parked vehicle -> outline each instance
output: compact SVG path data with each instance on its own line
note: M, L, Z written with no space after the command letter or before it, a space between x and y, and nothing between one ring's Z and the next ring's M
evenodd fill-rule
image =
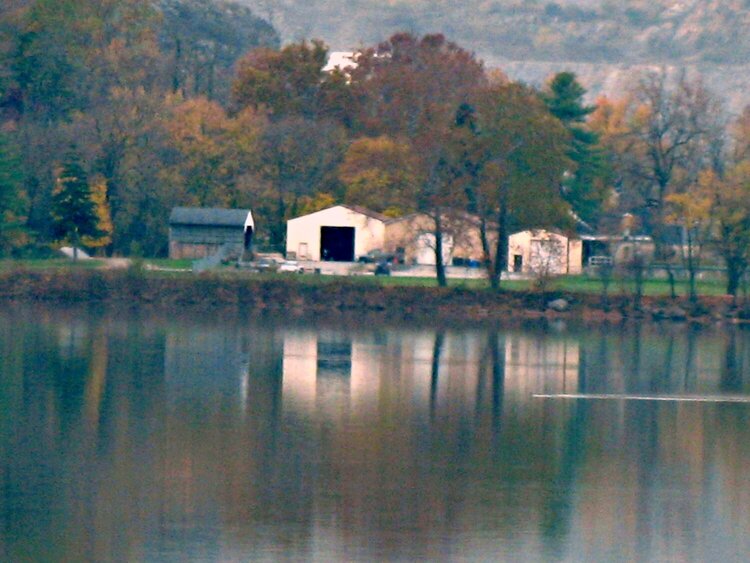
M381 262L391 263L395 261L395 255L386 253L381 250L373 250L358 258L358 262L363 263L370 263L377 264Z
M375 275L382 275L391 276L391 267L389 261L382 261L377 263L374 271Z
M261 257L253 263L252 268L254 271L261 272L274 272L279 269L279 265L276 261L271 258Z
M278 272L285 273L304 273L304 269L297 261L291 260L286 260L278 266Z

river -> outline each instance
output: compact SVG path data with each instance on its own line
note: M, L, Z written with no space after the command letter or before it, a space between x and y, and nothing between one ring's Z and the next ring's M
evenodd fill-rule
M151 313L5 305L0 308L0 561L414 561L746 560L750 551L750 387L750 330L668 324L597 326L545 323L503 327L377 326L346 323L309 324L218 312Z

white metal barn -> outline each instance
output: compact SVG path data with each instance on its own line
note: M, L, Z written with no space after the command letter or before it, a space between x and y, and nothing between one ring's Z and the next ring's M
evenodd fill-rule
M385 216L361 207L348 205L339 205L289 220L287 226L286 255L301 260L351 262L371 251L383 249L385 242Z

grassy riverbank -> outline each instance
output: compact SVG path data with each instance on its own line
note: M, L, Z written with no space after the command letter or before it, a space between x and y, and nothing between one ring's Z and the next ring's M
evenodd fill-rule
M583 278L559 278L541 292L526 281L504 282L502 291L492 291L483 280L453 280L448 288L438 288L432 279L362 276L344 277L268 274L260 275L228 270L199 275L186 272L147 270L142 264L127 269L107 270L84 267L7 268L0 270L0 299L21 301L102 302L132 305L217 307L232 306L255 312L270 312L294 316L376 315L385 317L501 320L513 318L566 317L608 320L649 317L682 320L689 318L705 321L742 316L731 310L729 299L718 294L720 287L715 284L702 284L703 294L698 304L690 304L684 298L668 299L669 287L666 282L650 281L644 287L644 296L639 306L631 287L624 283L611 283L607 300L602 299L600 282ZM567 311L553 311L549 306L552 301L563 298L567 303Z
M77 262L66 259L14 260L0 260L0 272L25 271L52 271L59 272L108 268L107 259L81 260ZM136 267L143 268L147 277L192 278L191 260L147 259L136 261ZM304 284L315 285L339 282L341 277L306 275L297 277L290 274L271 273L253 274L229 267L213 271L210 275L222 278L244 277L256 280L287 280L291 277ZM602 291L602 282L596 277L581 276L561 276L548 280L547 291L554 292L600 295ZM351 283L389 287L438 287L435 277L378 276L365 275L345 278ZM664 297L671 295L671 287L666 279L648 279L643 282L642 292L645 296ZM724 296L727 284L722 280L698 280L697 285L698 294L704 296ZM627 296L633 294L635 288L632 280L614 277L610 282L608 293L613 296ZM478 290L490 289L486 279L465 279L455 278L448 280L448 287ZM536 280L525 280L503 280L501 288L505 291L537 292ZM675 288L678 297L688 296L688 285L686 281L676 281Z

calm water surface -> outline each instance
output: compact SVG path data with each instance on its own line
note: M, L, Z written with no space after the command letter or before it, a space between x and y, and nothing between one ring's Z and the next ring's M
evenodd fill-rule
M740 397L750 394L750 330L691 329L685 325L592 329L547 325L508 329L459 329L313 325L279 321L247 322L223 313L152 316L84 310L0 307L0 561L54 561L443 560L738 561L750 558L750 404L541 399L533 394L584 393Z

